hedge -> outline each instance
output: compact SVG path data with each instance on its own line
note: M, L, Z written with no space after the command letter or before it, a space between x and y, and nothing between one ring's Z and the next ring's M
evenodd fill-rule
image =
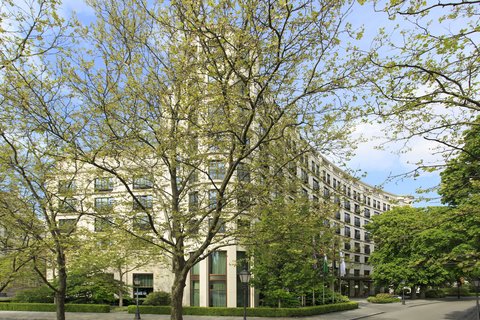
M401 300L400 298L392 296L392 295L385 293L380 293L375 296L371 296L367 298L367 301L371 303L391 303L400 302Z
M48 303L0 303L0 310L5 311L35 311L56 312L56 305ZM110 305L79 304L66 304L65 308L67 312L82 312L105 313L110 313Z
M266 317L287 317L310 316L339 311L349 310L358 308L358 302L348 302L342 303L299 308L269 308L265 307L247 308L247 316ZM243 316L243 308L206 307L191 307L185 306L183 309L183 315L194 315L217 316ZM170 314L170 306L139 306L140 312L142 314ZM137 306L132 305L128 306L128 313L135 313L136 307Z

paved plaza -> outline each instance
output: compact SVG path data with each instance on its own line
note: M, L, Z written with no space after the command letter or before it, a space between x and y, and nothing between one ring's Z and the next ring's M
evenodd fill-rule
M407 300L406 306L399 303L389 304L371 304L362 299L355 300L359 302L359 309L314 316L297 318L294 319L317 320L354 320L358 319L379 320L439 320L443 319L454 320L475 320L475 299L471 298L462 298L461 300L453 299L431 300ZM55 320L55 313L51 312L34 312L0 311L0 320ZM66 320L132 320L134 315L123 312L106 314L92 313L67 313ZM217 319L226 320L242 320L242 317L183 316L185 320L213 320ZM150 315L146 314L140 316L144 320L169 320L169 315ZM281 318L247 317L251 320L285 320L293 318Z

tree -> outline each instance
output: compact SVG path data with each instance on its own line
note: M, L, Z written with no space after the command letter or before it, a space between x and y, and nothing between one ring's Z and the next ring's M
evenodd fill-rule
M68 146L64 151L74 156L74 163L83 163L120 181L128 196L122 200L135 202L136 211L123 212L123 221L114 225L136 235L164 251L171 261L174 278L172 289L172 319L182 319L182 299L187 275L192 266L218 248L236 243L236 224L239 219L255 220L248 209L255 206L260 198L271 197L271 187L289 164L313 148L330 151L346 145L343 139L349 130L348 122L354 110L348 109L342 97L351 86L358 66L340 53L340 39L349 31L344 22L348 2L330 2L296 1L292 3L252 1L220 1L216 2L174 1L164 5L141 1L114 2L90 1L97 15L94 26L84 29L82 40L86 47L62 62L68 84L81 112L69 115L67 122L75 122L75 116L84 124L78 135L59 135ZM131 187L136 176L153 177L151 185L154 200L151 205L138 197ZM148 232L133 232L128 222L141 216L147 222Z
M373 67L364 75L372 84L367 88L371 94L366 100L369 114L377 115L381 120L389 123L387 135L396 140L409 140L415 136L438 143L439 152L448 158L453 150L462 150L461 134L468 125L476 123L480 109L479 88L479 69L480 53L478 49L479 11L478 1L439 1L435 3L403 0L401 1L375 1L376 8L386 13L392 21L396 19L400 21L396 27L396 32L382 29L373 43L372 48L366 55L366 62ZM427 164L420 161L418 169L431 170L442 168L444 163Z
M456 246L461 246L468 240L463 228L452 219L452 209L439 207L423 208L398 207L373 218L367 229L372 233L375 244L375 250L372 254L370 260L375 269L373 276L376 282L382 284L393 284L397 286L403 281L412 286L420 286L423 292L427 285L439 285L456 278L461 273L451 259L450 253Z
M270 306L286 307L292 304L299 306L298 297L310 296L314 292L320 292L319 287L324 286L322 278L324 256L332 256L331 246L333 242L334 233L329 220L333 213L333 207L328 202L324 205L317 203L309 203L308 199L301 198L295 202L291 202L284 198L280 197L263 206L259 215L259 221L254 224L251 229L252 234L244 233L244 237L239 242L245 245L253 263L251 269L253 274L252 285L263 295L264 304Z
M52 266L58 273L58 286L54 287L48 282L38 264L33 264L37 274L56 292L57 312L57 320L65 319L65 309L64 305L66 285L65 253L70 241L64 233L65 229L56 218L59 211L59 205L66 197L51 188L51 174L62 175L56 166L61 147L55 133L66 132L66 128L73 129L65 120L68 113L64 98L68 95L60 89L61 83L56 76L49 57L68 47L72 23L63 20L57 13L58 1L42 0L40 1L4 1L0 6L0 18L2 22L0 29L0 142L2 149L0 156L0 173L7 179L2 181L2 192L12 195L6 201L16 201L27 206L27 210L7 212L16 215L17 222L40 221L40 226L28 229L29 223L18 224L24 234L28 234L37 247L38 252L46 252L54 257ZM34 256L34 248L29 245L22 254ZM16 203L9 203L6 207L14 207ZM65 233L71 234L72 228Z

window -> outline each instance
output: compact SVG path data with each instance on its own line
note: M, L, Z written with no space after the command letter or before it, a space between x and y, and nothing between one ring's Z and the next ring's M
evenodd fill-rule
M61 233L69 233L75 230L76 226L76 219L72 218L69 218L65 219L59 219L58 222L58 227Z
M340 220L341 216L341 215L340 211L337 211L335 215L335 218L339 220Z
M248 270L249 268L249 264L248 259L245 252L241 251L237 251L236 254L236 265L237 277L236 275L237 283L237 307L243 307L244 303L243 284L242 284L238 275L241 271L245 269ZM246 305L248 307L249 307L250 295L250 290L247 290Z
M351 249L351 245L350 242L345 242L344 245L344 249L346 250L350 250Z
M356 253L360 253L361 249L360 247L360 243L356 242L354 244L354 250Z
M365 245L364 248L364 253L366 254L370 254L371 251L370 246L371 245Z
M358 227L360 227L361 223L360 224L360 219L359 217L355 217L354 220L354 225Z
M354 211L356 214L360 214L360 208L359 204L354 204Z
M336 189L337 187L337 181L334 177L333 179L333 188Z
M387 209L386 205L387 204L383 203L383 211L386 211Z
M211 253L209 257L209 307L226 307L226 292L227 294L226 281L227 257L225 251L217 251Z
M113 179L108 177L102 177L100 178L95 178L94 183L94 190L97 191L112 191L113 189Z
M308 198L308 190L303 188L301 189L302 193L302 196L306 198Z
M354 257L354 261L358 263L360 262L360 256L359 255L355 255Z
M75 192L76 188L76 185L74 180L60 180L58 186L58 191L60 194L71 193Z
M370 277L370 270L364 270L364 276L368 277L369 275ZM367 258L369 257L364 258L366 259L365 263L367 263Z
M153 187L153 177L149 176L139 176L133 178L133 189L149 189Z
M364 263L367 264L368 264L369 258L370 257L366 256L364 258Z
M193 306L199 306L200 304L199 299L200 301L200 277L199 279L200 272L200 268L199 263L196 263L192 268L190 272L191 287L190 294L190 305Z
M95 198L94 203L95 211L98 212L108 212L112 210L113 208L114 201L113 198L109 197L103 197L101 198Z
M344 236L346 237L350 237L351 235L350 228L346 226L344 228Z
M208 195L209 197L209 209L215 209L217 206L218 196L218 192L215 190L210 190Z
M74 198L65 198L60 202L59 211L62 212L66 213L69 212L74 212L77 210L78 200Z
M334 204L339 205L340 205L341 201L339 196L335 195L334 198Z
M347 192L347 196L350 197L351 197L351 187L348 187Z
M225 176L225 164L221 161L217 160L213 160L209 162L208 174L209 174L210 179L215 180L223 180Z
M331 181L330 174L327 173L326 183L329 185L331 184Z
M318 191L319 189L319 181L315 179L314 180L313 178L312 183L313 190Z
M149 216L145 213L140 213L136 215L135 216L133 222L133 228L136 230L142 230L144 231L150 229L150 223Z
M350 215L351 214L345 213L344 214L344 221L345 223L349 223L351 222Z
M241 211L248 209L251 204L250 201L250 197L247 191L242 190L237 193L237 208Z
M360 230L356 229L355 228L355 232L354 235L355 239L359 239L361 238L361 234Z
M370 218L370 210L367 208L365 208L364 211L364 215L366 218Z
M149 273L147 274L133 274L133 279L132 283L139 282L139 286L133 288L134 297L136 297L137 291L138 289L138 297L141 298L145 298L149 293L153 292L154 287L153 284L153 274Z
M198 192L199 191L189 192L189 203L188 201L189 210L190 212L194 212L198 210L199 203Z
M308 183L308 175L305 169L302 168L301 171L301 179L304 183Z
M347 210L351 210L351 206L350 201L346 200L344 200L344 208Z
M354 269L354 275L355 277L359 277L360 275L360 270L358 269Z
M250 182L250 172L246 164L242 163L240 163L237 168L237 177L238 181L242 182L246 182L246 183Z
M136 210L148 210L153 208L153 197L150 195L139 195L141 196L136 196L136 199L133 199L133 209Z
M108 230L111 226L113 222L111 217L107 216L103 216L105 217L95 217L94 224L94 231L97 232L103 232Z
M330 197L330 190L326 187L324 187L324 197L326 198Z

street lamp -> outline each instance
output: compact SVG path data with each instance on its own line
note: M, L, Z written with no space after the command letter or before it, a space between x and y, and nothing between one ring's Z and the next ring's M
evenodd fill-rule
M136 311L135 315L134 320L139 320L141 319L139 307L139 287L141 283L139 279L138 278L134 278L133 281L134 286L136 289Z
M402 288L402 305L405 305L405 281L403 281L401 282Z
M245 268L243 270L239 272L239 275L240 281L243 285L243 299L244 311L244 315L243 319L246 320L246 316L247 296L247 288L251 277L251 273Z
M477 279L473 281L474 287L475 285L476 299L476 320L480 320L480 310L479 301L478 288L480 285L480 279L477 278Z

